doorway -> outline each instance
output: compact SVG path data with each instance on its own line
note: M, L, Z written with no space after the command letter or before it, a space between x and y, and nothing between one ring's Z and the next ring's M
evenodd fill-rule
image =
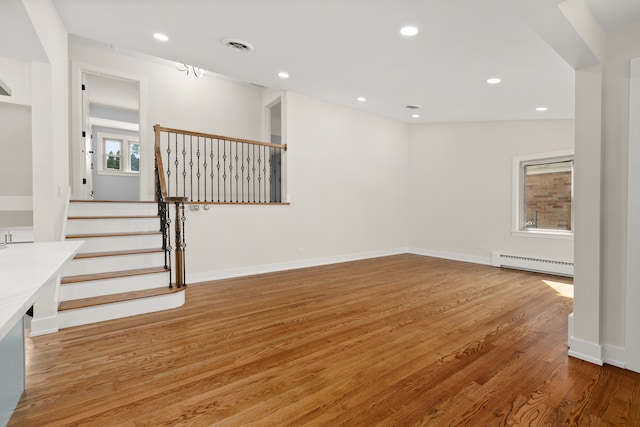
M282 150L270 148L270 170L271 174L270 187L270 202L282 202ZM267 123L269 142L272 144L282 145L282 100L279 98L267 106Z
M148 167L145 162L145 151L143 141L145 134L142 124L143 111L142 94L143 81L135 76L125 76L96 67L78 64L72 64L72 159L73 163L72 178L72 198L78 200L142 200L149 196L141 190L148 185L150 178L145 177Z

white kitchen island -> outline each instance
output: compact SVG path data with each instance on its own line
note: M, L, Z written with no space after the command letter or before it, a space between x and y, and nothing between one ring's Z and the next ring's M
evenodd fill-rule
M12 244L0 250L0 427L7 424L25 388L24 314L41 296L54 299L44 305L55 305L56 286L64 264L72 259L82 245L83 241L65 242L54 242Z

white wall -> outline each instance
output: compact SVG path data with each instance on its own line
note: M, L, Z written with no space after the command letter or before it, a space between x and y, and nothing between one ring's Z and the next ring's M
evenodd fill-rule
M69 179L68 143L69 139L69 130L68 119L69 115L68 92L69 86L67 32L51 1L33 0L23 0L25 8L47 55L50 63L32 62L30 88L32 112L32 150L34 235L35 241L50 241L59 240Z
M155 62L122 54L112 50L88 44L72 38L69 43L69 58L76 63L90 66L107 74L123 75L143 80L141 99L140 135L141 149L141 176L152 174L153 168L153 125L157 124L166 127L216 134L245 139L262 140L262 91L258 88L226 81L209 76L199 78L177 71L173 63ZM141 197L148 200L153 199L153 178L143 182ZM75 103L78 97L73 97Z
M409 140L410 200L409 245L415 252L488 263L491 251L498 250L528 256L541 256L573 261L573 241L541 238L512 236L512 168L514 156L543 153L573 148L574 130L573 120L534 121L515 121L411 125Z
M5 103L25 105L31 105L31 92L30 77L31 71L30 63L25 61L21 61L9 58L0 57L0 78L9 86L12 91L12 96L0 95L0 102Z
M0 171L0 227L23 226L29 226L33 224L32 203L32 176L31 108L23 105L0 102L0 129L4 129L0 135L0 152L4 161Z
M624 347L625 315L625 277L627 190L628 121L629 117L629 60L640 55L640 22L608 34L607 59L605 65L603 107L604 126L603 161L603 191L602 274L601 292L602 300L602 320L601 329L603 343Z
M31 137L31 112L29 107L13 104L0 103L0 138L0 150L3 160L0 170L0 197L5 196L32 196Z
M218 277L287 268L405 251L407 239L408 173L408 125L292 93L286 93L286 132L289 149L287 153L288 199L292 204L285 206L212 206L209 211L187 212L187 268L189 281L200 281Z

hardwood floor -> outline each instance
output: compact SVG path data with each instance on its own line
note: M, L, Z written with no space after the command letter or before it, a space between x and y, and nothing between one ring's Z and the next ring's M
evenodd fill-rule
M571 280L413 255L402 255L194 285L187 288L187 303L179 309L63 330L55 334L27 340L27 388L9 426L84 425L107 426L243 426L247 425L382 426L500 426L515 425L640 426L640 375L610 366L599 367L567 356L567 315L572 311Z

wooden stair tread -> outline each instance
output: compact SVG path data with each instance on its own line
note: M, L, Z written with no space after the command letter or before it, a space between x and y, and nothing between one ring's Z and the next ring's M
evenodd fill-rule
M165 272L170 272L162 266L160 267L156 267L126 270L80 275L62 277L61 284L66 284L90 281L107 279L125 277L148 274L160 273Z
M108 216L69 216L68 219L71 220L92 220L113 219L150 219L159 218L159 215L110 215Z
M73 199L75 200L70 200L70 202L77 203L132 203L149 204L154 203L152 204L157 204L157 202L155 201L143 201L121 200L83 200Z
M165 250L161 248L151 248L147 249L143 249L125 250L118 251L96 252L78 253L73 259L82 259L104 257L114 256L131 255L143 254L156 253L161 253Z
M186 288L174 288L162 287L158 288L144 290L127 292L102 296L65 301L64 301L59 304L58 311L62 311L80 308L92 307L117 302L121 302L150 297L165 295L181 291L182 291Z
M144 232L125 232L103 233L94 233L74 234L65 236L68 239L74 239L78 238L82 239L87 238L110 237L136 236L141 235L158 235L163 234L159 231L146 231Z

